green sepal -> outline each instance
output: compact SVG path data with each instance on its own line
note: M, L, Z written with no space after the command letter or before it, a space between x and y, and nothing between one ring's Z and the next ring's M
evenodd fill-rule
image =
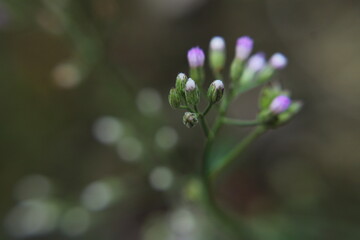
M193 106L198 104L200 100L200 94L199 89L196 84L196 88L192 90L188 91L185 90L185 93L186 101L188 105L189 106Z
M235 58L232 63L230 69L230 76L233 83L235 87L238 86L238 82L242 74L244 67L244 61Z
M171 88L169 93L168 100L171 107L175 109L180 107L181 103L181 96L177 91L175 88Z
M215 72L219 72L224 68L226 56L224 52L225 51L210 51L209 56L209 62L210 66L214 73Z
M205 76L204 68L202 67L198 67L194 68L190 68L190 74L189 72L190 78L191 78L195 81L198 86L202 86L203 82L204 82Z

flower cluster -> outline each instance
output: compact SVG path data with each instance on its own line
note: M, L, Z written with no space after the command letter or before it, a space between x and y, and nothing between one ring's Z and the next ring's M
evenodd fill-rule
M226 109L231 101L241 94L254 88L263 85L265 86L260 97L260 109L257 120L261 124L273 127L280 125L291 118L300 109L301 105L299 102L292 101L289 96L289 92L283 90L278 87L271 87L265 85L278 71L286 67L288 60L282 53L276 53L266 60L265 53L259 52L252 54L254 43L251 37L245 36L238 38L236 42L234 57L230 67L229 77L230 76L229 86L224 97L224 78L222 73L225 68L226 62L226 44L224 38L217 36L212 38L209 45L208 62L213 75L213 80L206 91L203 87L205 80L205 52L199 47L194 47L189 50L187 54L187 58L189 66L189 74L179 73L176 79L175 87L170 90L169 99L170 105L174 108L178 108L187 110L183 118L184 126L191 127L195 126L199 121L203 125L205 132L209 133L204 118L213 105L225 98L219 109L219 116L221 123L226 123L225 118ZM204 111L199 111L199 106L201 96L207 94L207 106Z
M263 51L252 54L254 42L250 37L244 36L237 39L235 49L235 54L230 66L230 72L226 75L231 78L226 82L223 73L226 68L226 47L225 40L220 36L212 38L209 45L208 62L213 76L210 85L204 90L205 78L205 53L200 47L191 48L188 52L187 57L189 65L189 74L179 73L176 78L175 87L170 90L169 103L173 108L186 110L183 117L183 122L186 127L191 128L198 124L202 126L206 139L203 157L201 164L200 179L202 189L198 191L204 194L198 199L204 199L211 210L217 213L221 212L227 219L224 224L228 225L229 216L222 212L214 199L211 183L217 176L243 153L249 145L269 129L278 127L289 121L301 108L301 102L291 100L289 91L281 89L278 84L267 84L278 71L286 67L287 59L282 53L275 53L267 60ZM233 119L227 116L227 111L232 101L243 93L260 86L263 86L259 99L259 111L255 120L247 120ZM225 151L215 156L211 154L217 146L213 144L222 125L234 125L240 127L255 127L242 140ZM215 104L219 104L212 127L208 125L206 116ZM207 104L204 106L204 99L200 99L206 94ZM225 92L224 82L228 83ZM204 111L199 108L205 106Z

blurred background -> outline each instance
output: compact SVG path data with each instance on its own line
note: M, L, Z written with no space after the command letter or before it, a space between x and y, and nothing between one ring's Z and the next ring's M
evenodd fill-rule
M211 36L220 35L227 40L228 64L233 57L235 38L249 34L255 41L255 51L263 51L268 55L280 51L289 57L289 66L276 77L286 88L291 89L294 99L303 99L304 109L290 124L264 135L250 148L243 162L221 177L216 186L218 200L229 213L243 218L245 224L255 232L258 239L274 240L291 239L360 239L360 126L360 0L221 0L42 0L23 1L11 0L0 0L0 109L0 158L0 239L49 239L159 240L226 239L220 225L211 221L208 215L196 201L197 185L194 179L202 152L204 139L200 127L189 130L182 125L182 112L172 110L167 103L168 90L174 85L177 72L187 72L186 51L195 45L207 50ZM229 116L250 119L256 117L258 89L241 96L231 107ZM220 146L240 139L248 130L224 128L218 142Z

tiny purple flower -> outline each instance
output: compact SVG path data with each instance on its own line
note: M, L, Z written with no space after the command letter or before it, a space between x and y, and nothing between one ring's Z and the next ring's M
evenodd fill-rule
M225 42L224 38L223 38L219 36L216 36L212 38L210 42L210 50L215 51L224 51L225 47Z
M244 36L237 39L236 48L236 58L241 60L245 60L250 54L252 50L253 46L253 41L250 37L246 36Z
M272 101L272 102L270 106L270 110L275 114L279 114L285 111L289 108L291 104L291 100L288 96L282 95L278 96Z
M282 69L286 67L287 63L287 59L283 54L279 53L276 53L272 55L269 62L270 66L274 68L275 69Z
M265 54L261 52L259 53L257 53L250 57L250 59L248 61L247 68L253 72L257 72L264 68L266 62L265 61Z
M187 56L189 64L189 65L191 68L202 67L204 64L205 59L205 55L202 49L198 47L194 47L189 50Z

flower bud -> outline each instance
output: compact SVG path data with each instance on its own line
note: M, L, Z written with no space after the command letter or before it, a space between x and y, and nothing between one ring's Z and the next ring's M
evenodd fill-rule
M212 38L210 42L210 49L213 51L224 51L225 49L225 43L224 38L223 38L219 36L216 36Z
M180 107L181 103L181 96L174 87L170 91L168 98L169 103L171 107L175 109Z
M249 83L255 80L257 73L264 69L266 65L265 64L265 57L264 53L259 53L252 55L247 62L247 64L241 77L240 81L241 85L244 85Z
M186 83L187 81L187 76L183 73L179 73L177 76L176 80L176 84L175 86L178 93L181 94L184 92Z
M224 91L224 85L222 81L220 80L216 80L212 82L208 90L208 95L209 101L213 104L217 102L222 98Z
M187 104L191 106L194 105L195 105L199 102L200 98L199 90L194 80L190 78L189 78L186 83L185 88L185 93Z
M195 126L198 122L198 118L196 113L186 112L185 113L183 117L183 122L186 127L191 128Z
M283 95L279 95L281 96L278 96L271 102L270 107L270 111L275 114L279 114L285 111L289 108L291 104L291 99L287 96Z
M210 45L209 58L210 66L214 71L218 72L223 69L223 68L225 64L225 42L223 38L219 36L218 36L211 38Z
M255 54L252 56L250 58L247 65L247 69L248 69L253 72L257 72L264 68L266 62L265 61L265 54L260 52L260 53Z
M285 68L287 64L287 59L283 54L279 53L274 53L276 54L273 54L269 61L269 64L272 68L280 70L281 69Z
M192 47L188 52L187 56L190 68L192 68L203 67L205 59L205 55L202 49L198 47Z
M250 37L246 36L244 36L237 39L236 48L235 58L241 60L245 60L250 54L252 50L253 46L253 41Z

